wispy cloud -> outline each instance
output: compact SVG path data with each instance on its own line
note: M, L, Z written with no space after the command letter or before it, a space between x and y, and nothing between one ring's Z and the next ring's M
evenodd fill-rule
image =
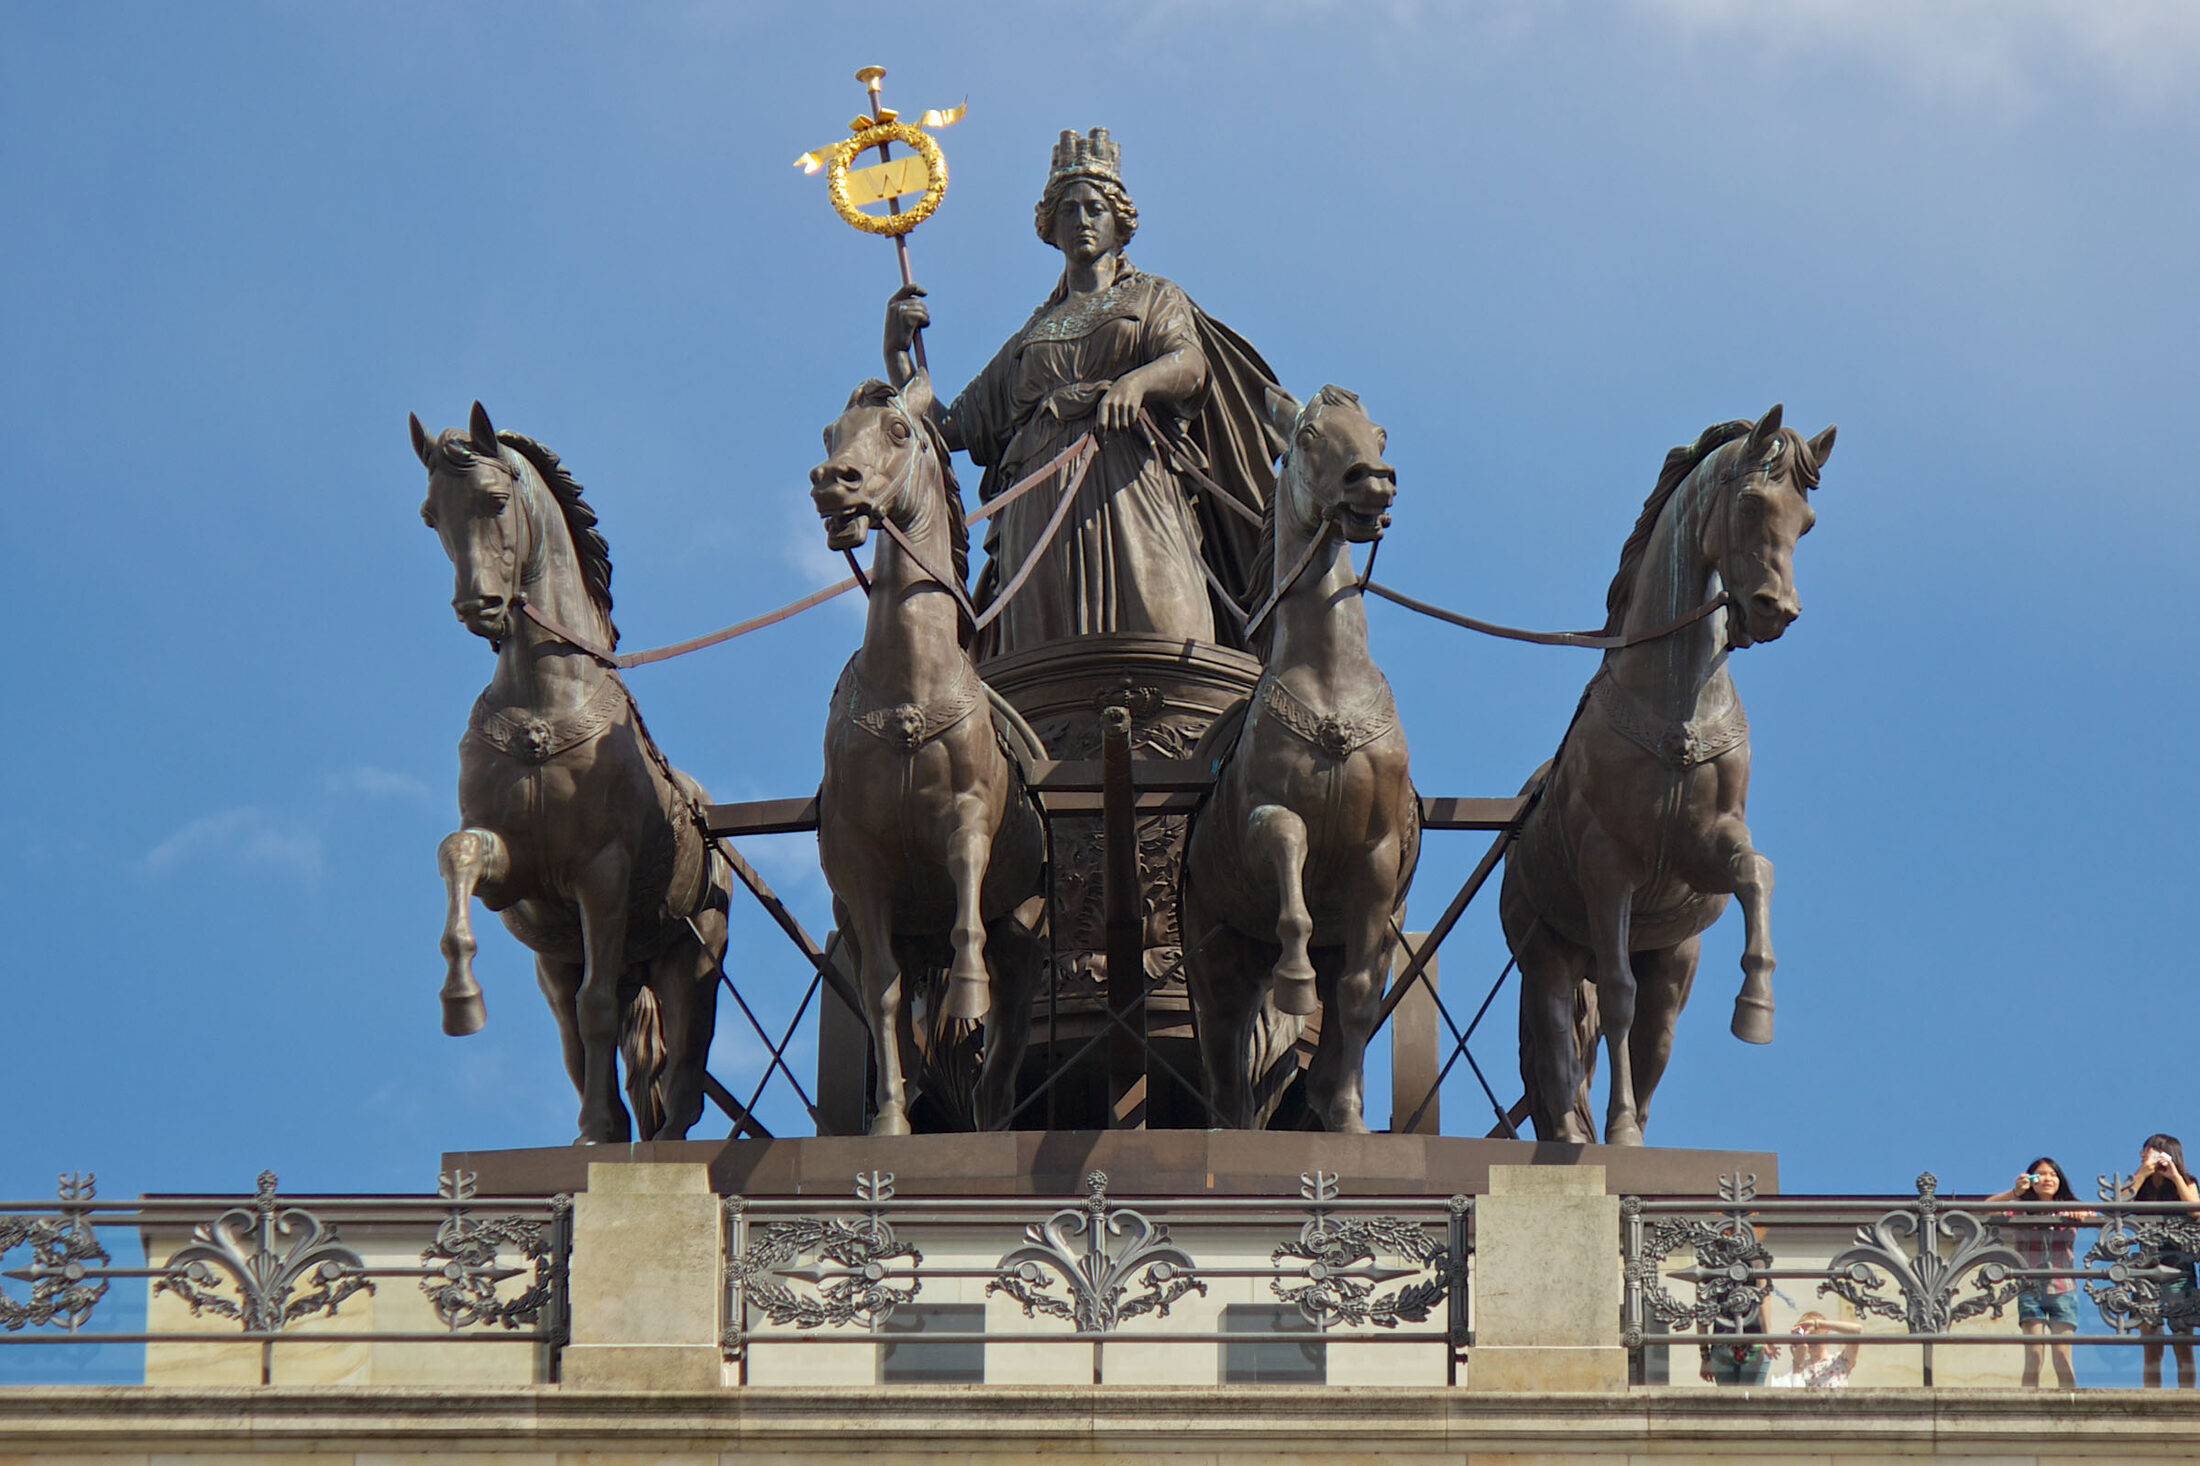
M2128 100L2149 102L2180 94L2200 55L2200 6L2185 0L1795 0L1630 0L1635 8L1691 33L1742 35L1776 50L1805 51L1838 48L1862 57L1921 90L2022 103L2059 81L2083 73Z
M142 867L153 876L166 876L187 863L214 861L280 867L311 879L319 877L323 864L322 844L317 832L256 806L241 806L188 821L143 856Z
M330 788L333 793L409 799L427 799L430 795L429 787L421 780L403 773L369 765L360 765L344 771L330 780Z

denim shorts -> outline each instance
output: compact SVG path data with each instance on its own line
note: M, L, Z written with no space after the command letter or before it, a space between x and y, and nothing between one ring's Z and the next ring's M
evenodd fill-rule
M2185 1275L2181 1278L2161 1285L2159 1296L2163 1326L2166 1331L2190 1334L2200 1322L2200 1283L2196 1283L2190 1260L2182 1256L2165 1253L2161 1261L2173 1266L2183 1264L2186 1268Z
M2078 1323L2077 1291L2073 1289L2060 1292L2048 1292L2041 1288L2025 1287L2017 1297L2019 1323L2045 1322L2050 1325L2067 1327L2074 1331Z

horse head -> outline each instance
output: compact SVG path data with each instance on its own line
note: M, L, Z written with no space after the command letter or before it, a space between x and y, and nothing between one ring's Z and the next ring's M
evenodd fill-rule
M1808 498L1832 449L1836 429L1831 425L1811 439L1781 426L1782 406L1776 403L1743 437L1725 451L1716 490L1721 509L1706 518L1703 554L1717 569L1730 603L1727 621L1728 643L1736 649L1777 639L1801 612L1792 569L1795 544L1816 522Z
M1390 522L1389 509L1397 493L1395 471L1382 457L1387 438L1383 429L1369 419L1356 393L1327 384L1303 407L1286 393L1271 387L1267 403L1271 421L1289 445L1276 492L1278 503L1308 532L1333 519L1348 542L1365 543L1378 539Z
M924 458L939 459L941 446L889 384L873 378L856 387L841 415L823 433L828 456L810 471L811 497L826 527L828 548L843 552L862 546L872 522L891 517L905 524L913 508L909 495Z
M414 448L429 474L427 493L420 510L424 523L437 534L455 569L454 612L468 630L498 645L509 635L515 597L532 556L532 527L525 512L512 512L523 482L521 469L506 453L483 406L475 402L468 429L448 429L431 439L416 415L409 420Z

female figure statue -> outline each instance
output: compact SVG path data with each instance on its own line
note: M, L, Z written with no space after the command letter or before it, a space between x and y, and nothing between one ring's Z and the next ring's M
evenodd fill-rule
M984 470L979 497L990 500L1091 431L1099 449L1066 519L1049 543L1039 544L1060 493L1037 487L991 519L986 544L990 559L975 595L980 609L1034 552L1042 557L1029 580L989 629L980 656L993 656L1091 632L1146 632L1201 641L1236 641L1233 621L1217 621L1201 559L1233 599L1244 600L1255 562L1256 522L1273 482L1274 441L1263 405L1274 375L1245 341L1203 314L1174 282L1136 270L1121 253L1136 228L1137 212L1120 180L1118 146L1101 127L1084 137L1062 132L1035 218L1038 234L1065 255L1064 274L1053 292L939 419L951 446L966 451ZM910 341L929 320L921 287L910 285L889 302L885 333L886 372L897 389L916 376ZM1196 465L1253 514L1251 521L1204 500L1179 464ZM1151 439L1140 422L1142 408L1161 430L1162 443Z

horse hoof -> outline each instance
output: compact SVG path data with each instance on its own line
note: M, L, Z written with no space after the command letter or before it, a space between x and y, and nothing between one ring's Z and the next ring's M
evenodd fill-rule
M442 1030L448 1036L466 1036L480 1031L485 1025L486 1017L484 997L477 992L467 997L442 999Z
M897 1108L890 1110L882 1110L873 1119L866 1134L872 1136L904 1136L913 1133L903 1110Z
M984 979L951 977L943 1011L946 1018L977 1022L984 1019L991 1007L989 984Z
M1279 977L1274 984L1273 1003L1278 1012L1289 1015L1303 1016L1315 1013L1318 1008L1315 983L1311 976L1301 978Z
M1743 1041L1754 1044L1770 1044L1774 1039L1774 1008L1769 1001L1740 996L1736 1000L1731 1026L1732 1035Z
M1643 1145L1643 1136L1640 1127L1631 1124L1618 1127L1607 1126L1607 1132L1604 1143L1609 1146L1632 1147L1639 1147Z

